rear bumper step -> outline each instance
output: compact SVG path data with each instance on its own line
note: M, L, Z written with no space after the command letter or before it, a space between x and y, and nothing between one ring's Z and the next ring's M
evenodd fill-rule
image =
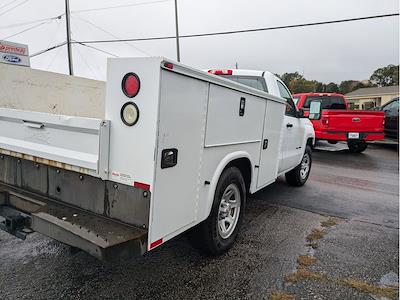
M31 215L32 219L31 228L36 231L64 243L83 250L96 257L102 260L110 260L129 257L133 255L142 255L146 250L147 231L134 227L111 221L94 215L90 215L83 211L67 207L54 204L48 204L39 210Z
M102 260L112 260L131 257L131 256L140 255L146 252L147 242L147 230L115 221L97 214L91 213L76 207L61 204L50 200L44 202L42 197L34 199L29 195L20 194L13 191L8 191L0 183L0 214L5 220L0 223L0 228L23 239L24 239L31 229L66 244L80 249Z

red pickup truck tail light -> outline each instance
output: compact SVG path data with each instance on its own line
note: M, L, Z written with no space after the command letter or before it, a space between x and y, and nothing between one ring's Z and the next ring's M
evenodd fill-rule
M233 73L233 71L231 70L222 69L218 70L209 70L208 73L216 75L232 75Z

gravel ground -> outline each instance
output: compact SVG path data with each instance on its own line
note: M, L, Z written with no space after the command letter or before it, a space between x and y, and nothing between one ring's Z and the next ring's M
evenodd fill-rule
M382 284L390 285L398 281L398 158L396 150L373 146L363 154L356 156L346 152L339 146L323 148L314 153L314 165L309 182L303 188L289 188L283 179L253 196L248 203L245 220L237 243L228 253L217 258L204 257L191 247L184 235L141 257L117 263L103 263L82 252L72 255L68 248L38 234L32 234L23 242L0 231L0 299L95 299L99 298L132 299L268 299L273 292L291 293L297 299L382 299L367 291L348 287L341 280L354 278L375 286ZM307 254L317 260L306 270L323 275L323 280L300 278L296 283L288 282L287 275L299 269L297 262L298 256ZM321 222L328 220L329 216L336 216L340 223L325 229L326 235L315 241L317 249L307 246L307 237L314 228L321 228Z

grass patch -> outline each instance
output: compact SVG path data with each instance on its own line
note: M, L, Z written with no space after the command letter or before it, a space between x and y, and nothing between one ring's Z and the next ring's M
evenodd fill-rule
M307 255L302 255L298 257L297 261L300 266L309 266L315 263L316 263L317 259L314 257Z
M321 239L327 233L323 230L319 229L313 229L311 233L306 237L306 239L309 243L314 242L317 240Z
M321 226L326 228L334 226L339 224L339 221L335 218L330 217L329 219L321 222Z
M303 267L300 267L294 272L290 274L285 276L284 280L287 282L295 283L301 280L312 280L317 281L325 279L325 276L319 273L308 270Z
M267 298L270 300L293 300L295 299L294 295L281 291L276 291L272 293L271 293L269 297Z
M349 279L340 280L339 283L353 288L365 293L371 294L392 299L397 299L397 297L398 287L392 287L380 286L372 284L369 283L362 280L354 279L349 278Z

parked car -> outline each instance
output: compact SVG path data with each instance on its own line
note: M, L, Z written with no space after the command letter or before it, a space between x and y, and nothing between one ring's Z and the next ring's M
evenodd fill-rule
M359 153L364 151L367 147L367 141L381 140L384 139L384 112L368 110L350 110L345 98L342 94L334 93L300 93L292 96L298 108L303 110L307 115L312 101L320 101L323 109L321 119L312 121L314 128L317 140L326 140L330 143L334 144L340 141L346 141L351 152Z
M382 106L379 110L383 111L385 115L385 121L384 132L386 137L392 138L399 139L399 97L395 97L397 98L394 98L389 102Z

